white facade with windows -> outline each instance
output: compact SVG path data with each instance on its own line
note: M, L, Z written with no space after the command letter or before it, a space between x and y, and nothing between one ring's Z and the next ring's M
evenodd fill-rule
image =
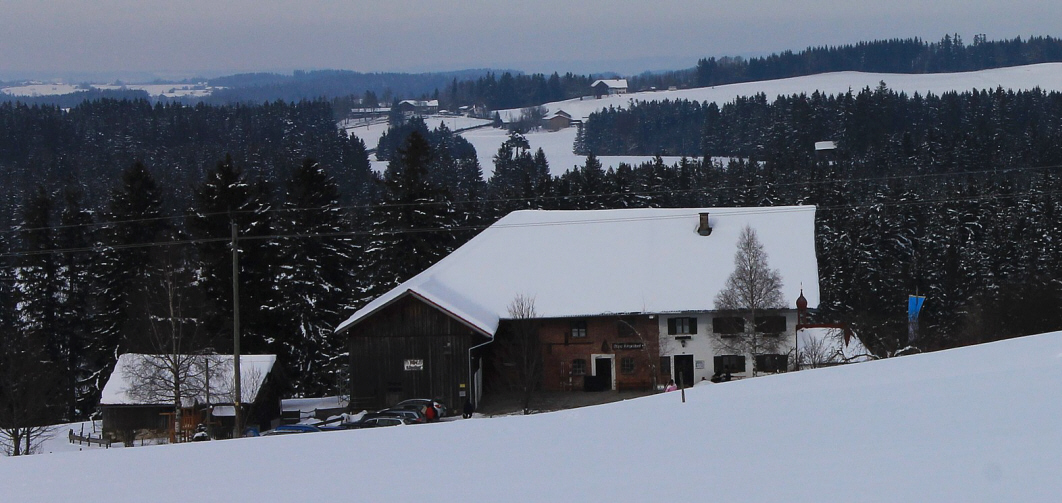
M660 314L659 319L661 374L670 374L671 378L687 387L702 380L710 380L716 372L722 374L729 370L734 379L751 377L755 367L757 375L788 370L794 361L796 337L797 312L795 306L796 299L791 299L794 308L768 310L758 313L759 337L758 351L754 355L747 344L740 343L740 338L744 337L744 320L740 313L732 312L709 311L693 313ZM691 375L691 382L684 381Z

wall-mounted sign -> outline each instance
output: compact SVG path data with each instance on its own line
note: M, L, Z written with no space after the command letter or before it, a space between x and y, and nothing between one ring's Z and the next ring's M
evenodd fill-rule
M404 369L407 371L420 371L424 369L424 359L406 359L404 362Z
M703 370L705 367L705 361L703 360L696 360L695 363L695 368L699 370Z
M644 343L640 342L617 342L612 344L613 350L635 350L644 348Z

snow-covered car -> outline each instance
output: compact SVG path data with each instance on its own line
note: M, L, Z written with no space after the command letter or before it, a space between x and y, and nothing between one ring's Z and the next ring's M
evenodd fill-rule
M293 434L317 432L321 432L322 430L316 426L301 424L294 424L290 425L281 425L271 430L264 432L261 436L269 436Z
M378 416L380 417L365 418L357 422L341 425L345 429L355 429L370 428L390 426L398 426L416 424L411 420L406 418L394 416Z

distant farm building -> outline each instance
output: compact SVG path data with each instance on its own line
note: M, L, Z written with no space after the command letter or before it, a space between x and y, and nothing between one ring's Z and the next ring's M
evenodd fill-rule
M559 110L547 116L543 120L544 127L549 131L558 131L570 127L572 124L572 116L562 110Z
M439 111L439 100L402 100L397 106L399 111L408 115L425 115L434 114Z
M181 402L183 420L180 429L174 423L174 406L172 391L163 390L173 379L165 370L168 356L128 353L120 356L113 372L101 394L102 427L104 436L116 441L131 441L135 435L144 435L161 437L176 431L193 432L198 424L210 422L213 430L221 437L230 436L234 427L235 415L233 384L233 355L181 355L190 362ZM278 426L281 415L279 383L274 371L276 355L242 355L241 360L241 398L245 425L263 431Z
M793 303L802 292L813 308L818 304L818 276L814 236L815 207L807 206L763 208L639 209L584 211L519 211L509 214L433 266L364 306L336 329L349 339L352 408L384 407L411 397L430 397L457 408L467 399L477 404L483 393L510 389L516 358L512 342L523 320L509 312L518 297L533 299L535 315L532 319L543 364L539 384L543 390L602 390L651 389L674 378L687 386L726 369L737 378L752 375L754 362L759 372L788 370L788 355L795 343L796 311L793 307L759 311L754 323L778 343L769 355L736 352L721 345L743 325L742 313L715 311L713 301L733 271L738 238L745 225L755 229L773 267L783 278L782 296Z
M819 141L814 144L816 160L821 162L832 163L836 161L838 147L836 142L832 141Z
M602 80L596 80L591 86L593 94L597 99L603 96L625 94L628 92L628 85L626 79L604 79Z

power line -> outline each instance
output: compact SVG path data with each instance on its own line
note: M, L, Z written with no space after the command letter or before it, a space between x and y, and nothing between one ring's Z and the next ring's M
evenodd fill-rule
M239 241L258 241L262 240L347 237L425 233L458 233L480 231L490 228L502 229L627 222L665 220L688 218L695 213L685 214L562 220L543 222L531 222L507 224L471 225L442 228L419 228L384 230L368 230L260 235L247 235L239 237ZM1036 195L1045 196L1062 195L1062 189L1053 191L1030 191L1007 194L993 194L898 201L880 201L857 204L829 205L815 205L816 211L838 211L870 208L879 206L890 207L920 206L964 202L977 202ZM87 247L10 252L0 254L0 258L8 258L52 254L95 252L153 247L230 242L231 237L190 239L111 245L96 245ZM726 208L725 216L735 216L802 211L806 206ZM645 209L681 209L677 208L640 208ZM572 210L548 210L553 211L576 211Z
M283 207L275 208L268 206L262 208L201 213L193 212L177 215L108 221L27 228L15 227L0 232L0 234L7 234L78 228L107 227L130 224L209 217L227 215L262 214L284 212L359 210L370 211L390 208L438 206L451 204L455 205L560 201L593 198L604 198L625 196L629 197L690 194L711 191L745 190L764 188L774 184L762 183L753 185L714 186L709 189L702 187L674 190L669 189L635 192L616 192L593 194L559 195L496 199L448 201L421 201L409 203L381 203L375 204L290 208ZM785 185L793 187L806 187L831 184L840 182L857 184L862 183L880 183L903 180L908 181L987 175L1002 175L1014 173L1042 171L1062 168L1062 165L1052 165L1006 168L959 172L894 175L875 177L851 178L840 180L821 180L789 182Z

